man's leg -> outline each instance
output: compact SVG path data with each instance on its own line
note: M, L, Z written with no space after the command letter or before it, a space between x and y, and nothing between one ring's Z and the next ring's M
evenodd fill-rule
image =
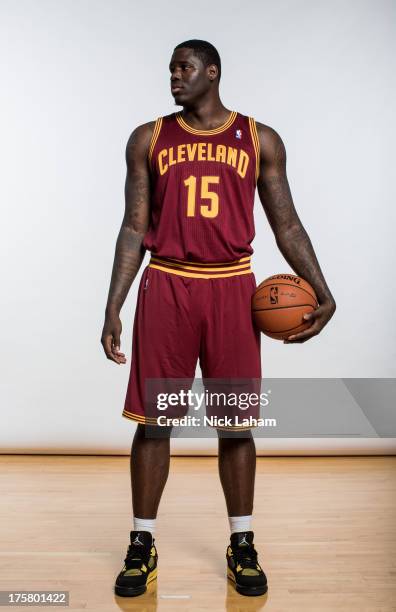
M205 387L210 390L231 392L242 393L238 398L246 404L245 391L260 392L261 373L260 332L254 328L251 313L251 299L256 287L254 274L241 275L216 279L207 286L207 292L201 291L205 316L200 351L200 363ZM217 431L219 438L219 472L227 507L231 531L230 543L227 547L226 553L228 578L233 581L238 592L245 595L261 595L267 591L266 577L257 560L257 552L253 545L254 534L251 529L256 465L256 450L251 430L226 431L232 435L222 435ZM218 408L216 403L209 401L206 406L207 413L222 412L237 424L236 416L248 416L245 412L240 412L239 407L245 411L245 406L228 402ZM259 412L258 405L252 412L249 401L249 413Z
M235 394L249 392L260 392L261 369L260 334L253 326L251 312L251 299L256 287L254 273L231 277L219 278L204 286L197 298L202 301L204 312L204 321L199 358L205 387L209 393L213 393L213 402L206 406L206 412L213 416L239 418L248 416L234 405L217 406L215 394ZM219 436L219 471L229 516L252 515L253 504L256 458L255 444L251 431L245 429L241 431L229 431ZM249 416L254 416L253 411L249 407Z
M168 477L170 461L170 435L165 435L164 427L155 425L159 413L156 409L155 395L161 380L166 388L173 387L174 380L193 381L200 346L199 318L191 314L196 302L189 289L190 279L159 270L149 265L145 269L140 280L133 330L131 369L123 412L123 416L138 423L131 450L130 465L132 493L133 524L124 565L116 580L115 593L122 596L135 596L144 593L148 583L156 579L158 556L154 539L156 517L162 494ZM160 431L153 432L154 427Z
M149 519L155 519L156 517L161 497L169 474L170 456L170 435L158 438L146 437L145 425L138 423L131 449L130 464L132 495L133 513L134 517Z
M244 516L251 516L253 511L254 488L256 465L256 450L254 441L251 431L243 432L245 437L236 437L241 433L236 432L234 438L231 431L229 436L225 437L220 437L218 430L219 439L218 450L219 448L218 459L219 474L226 502L229 517Z
M155 544L154 531L155 521L162 493L168 477L170 460L170 437L171 427L161 432L161 437L151 435L153 427L138 423L131 449L130 463L132 494L133 518L134 524L130 536L130 543L123 567L116 580L115 591L117 595L130 597L140 595L146 591L147 585L157 577L157 569L158 555Z
M254 534L251 528L251 521L253 509L254 486L256 466L256 453L254 440L251 431L243 431L243 437L219 437L219 473L226 501L231 531L230 543L226 550L227 568L227 576L235 585L236 590L243 595L263 595L268 591L267 578L258 561L258 555L253 543ZM237 436L239 432L230 432Z

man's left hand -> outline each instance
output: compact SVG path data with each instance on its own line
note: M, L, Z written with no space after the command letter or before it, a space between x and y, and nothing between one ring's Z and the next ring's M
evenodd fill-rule
M333 315L336 309L336 305L335 302L323 302L317 309L310 313L303 316L304 320L311 322L310 326L303 331L297 334L289 336L284 342L285 344L298 343L302 343L317 335L329 321Z

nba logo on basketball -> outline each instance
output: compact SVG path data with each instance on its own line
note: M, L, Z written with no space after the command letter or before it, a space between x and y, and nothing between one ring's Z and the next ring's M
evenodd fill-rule
M279 303L278 302L278 287L276 286L274 286L270 288L270 303L273 304Z
M237 129L235 134L236 138L241 139L242 137L242 130L238 129Z

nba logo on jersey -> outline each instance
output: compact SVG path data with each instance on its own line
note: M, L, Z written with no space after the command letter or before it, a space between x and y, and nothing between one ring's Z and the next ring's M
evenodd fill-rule
M242 131L241 129L237 129L235 133L236 138L241 139L242 139Z

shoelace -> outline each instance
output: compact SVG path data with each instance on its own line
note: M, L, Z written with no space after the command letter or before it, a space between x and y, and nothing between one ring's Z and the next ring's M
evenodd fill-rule
M124 562L127 568L131 569L135 567L140 567L143 562L146 563L147 552L145 548L143 547L130 544L128 548L127 554Z
M243 564L244 567L250 567L256 569L257 559L257 552L252 545L248 547L243 547L233 549L233 556L236 563Z

